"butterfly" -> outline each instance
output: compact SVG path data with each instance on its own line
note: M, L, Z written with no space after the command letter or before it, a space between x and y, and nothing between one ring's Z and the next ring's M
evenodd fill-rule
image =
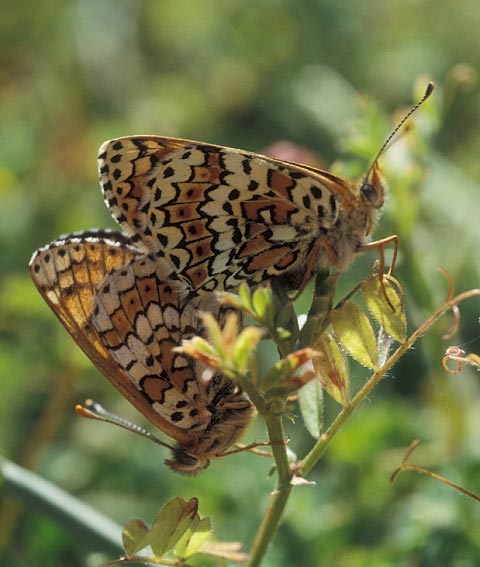
M153 136L130 136L107 141L100 148L98 158L99 177L105 201L115 219L140 250L167 260L192 289L202 293L217 290L235 290L243 280L255 285L278 277L290 288L302 289L315 273L333 268L341 272L358 253L397 240L395 236L373 243L368 243L386 194L377 160L394 135L411 114L428 98L433 90L433 83L429 83L423 98L403 119L382 147L361 183L353 183L321 169L276 159L241 150L183 139Z
M254 286L274 277L286 276L293 285L301 286L306 266L310 266L310 275L324 268L336 267L341 271L364 244L373 228L378 210L383 205L384 190L376 162L366 181L359 187L325 171L234 149L187 140L150 136L133 136L108 141L100 149L98 160L101 184L106 202L116 220L137 246L145 252L164 257L194 290L209 292L216 290L234 290L245 279Z
M196 296L172 271L168 263L145 255L134 246L131 239L120 233L105 230L80 233L60 238L35 252L30 264L32 278L42 296L80 347L100 371L148 420L177 442L172 459L165 461L176 472L195 474L208 466L210 459L222 456L243 432L253 416L253 406L241 388L222 375L210 372L199 363L174 350L182 340L201 333ZM212 300L209 310L221 317L219 304Z
M430 96L434 86L430 82L422 99L403 119L379 151L361 184L354 184L324 170L230 148L182 139L151 136L131 136L105 142L99 150L98 163L100 180L106 203L126 234L103 231L92 231L61 238L34 253L30 271L39 291L74 339L97 367L127 399L154 424L179 443L172 460L166 462L176 471L194 474L208 465L210 459L224 455L245 429L253 413L252 404L240 387L221 375L207 372L202 366L174 350L180 341L202 332L197 313L199 306L221 318L221 309L212 292L218 290L234 290L245 280L253 286L277 277L290 287L302 289L316 272L333 268L341 272L356 254L394 240L396 236L368 244L385 192L377 160L406 119Z

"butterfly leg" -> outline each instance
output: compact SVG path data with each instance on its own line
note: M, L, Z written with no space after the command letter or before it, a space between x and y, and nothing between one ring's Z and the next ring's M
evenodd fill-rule
M306 264L306 270L299 288L297 292L292 299L294 302L299 297L312 277L316 261L318 257L320 249L324 249L330 261L334 266L338 261L338 256L326 237L322 235L314 244L308 256Z
M391 236L384 238L380 240L374 241L367 244L358 248L357 252L361 253L376 249L379 251L381 274L382 276L385 272L385 265L384 258L383 249L387 244L394 243L394 250L391 265L388 271L388 275L392 275L396 262L398 254L398 242L399 240L398 235L391 235Z
M291 439L288 438L280 442L275 442L273 443L268 441L260 442L254 442L250 444L246 445L238 443L236 445L236 449L232 449L228 451L221 454L221 457L247 451L260 456L269 457L273 456L270 453L256 449L259 447L265 447L270 446L274 444L278 444L287 445Z
M387 275L392 275L396 262L398 254L398 235L392 235L383 239L369 243L359 248L357 252L367 252L374 249L378 250L379 258L379 279L383 294L387 302L394 312L395 309L388 297L383 281L383 276L385 273L385 267L384 246L393 242L394 248L392 261Z

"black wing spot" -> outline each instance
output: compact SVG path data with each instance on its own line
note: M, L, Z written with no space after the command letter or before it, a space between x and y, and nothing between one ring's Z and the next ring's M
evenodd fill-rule
M322 191L319 187L315 186L311 186L311 193L314 198L318 199L322 199Z

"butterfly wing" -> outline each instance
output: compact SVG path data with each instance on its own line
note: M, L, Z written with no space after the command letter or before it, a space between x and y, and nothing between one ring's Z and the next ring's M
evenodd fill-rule
M58 239L47 246L35 252L30 263L30 267L32 278L42 296L80 347L100 371L145 417L173 438L182 443L187 442L189 438L187 434L162 416L146 399L144 394L124 368L112 357L111 352L93 325L91 318L98 288L111 272L123 268L135 259L142 256L132 244L130 239L121 234L105 231L90 231Z
M112 271L102 282L95 297L92 313L92 324L98 332L102 343L119 366L124 370L151 407L174 427L184 430L203 430L209 425L211 415L202 374L203 370L196 362L173 350L185 338L189 338L199 333L200 326L195 299L184 283L172 279L166 280L162 262L145 256L135 257L128 265Z
M99 173L105 199L114 217L142 250L167 256L179 273L187 277L194 289L232 289L245 279L255 284L269 278L300 270L318 238L337 223L340 206L347 206L353 195L351 186L329 173L233 149L185 140L147 136L134 136L109 141L102 145L99 154Z

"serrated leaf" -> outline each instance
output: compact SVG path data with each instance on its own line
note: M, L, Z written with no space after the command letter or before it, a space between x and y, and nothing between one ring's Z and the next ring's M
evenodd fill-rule
M400 284L396 279L389 275L383 275L383 289L380 281L377 276L373 276L361 284L361 291L369 310L373 316L391 337L401 343L406 340L407 330L407 324L403 301L403 295Z
M346 406L350 402L349 376L347 366L343 355L333 337L328 333L323 333L316 343L315 348L317 354L313 361L313 365L322 386L327 392L331 396L342 406Z
M375 333L373 328L367 316L353 303L349 301L345 301L341 307L331 312L330 316L337 338L348 353L359 362L365 366L374 370L378 368L378 354Z
M299 406L305 426L307 430L313 438L318 439L320 436L323 426L323 389L318 380L311 380L298 391L298 398Z
M210 518L206 517L201 519L197 517L189 528L178 542L175 548L175 555L180 558L186 559L198 552L198 551L213 534Z
M143 521L138 519L135 519L128 522L125 526L122 532L123 547L128 558L140 550L144 548L143 541L149 530L148 526Z

